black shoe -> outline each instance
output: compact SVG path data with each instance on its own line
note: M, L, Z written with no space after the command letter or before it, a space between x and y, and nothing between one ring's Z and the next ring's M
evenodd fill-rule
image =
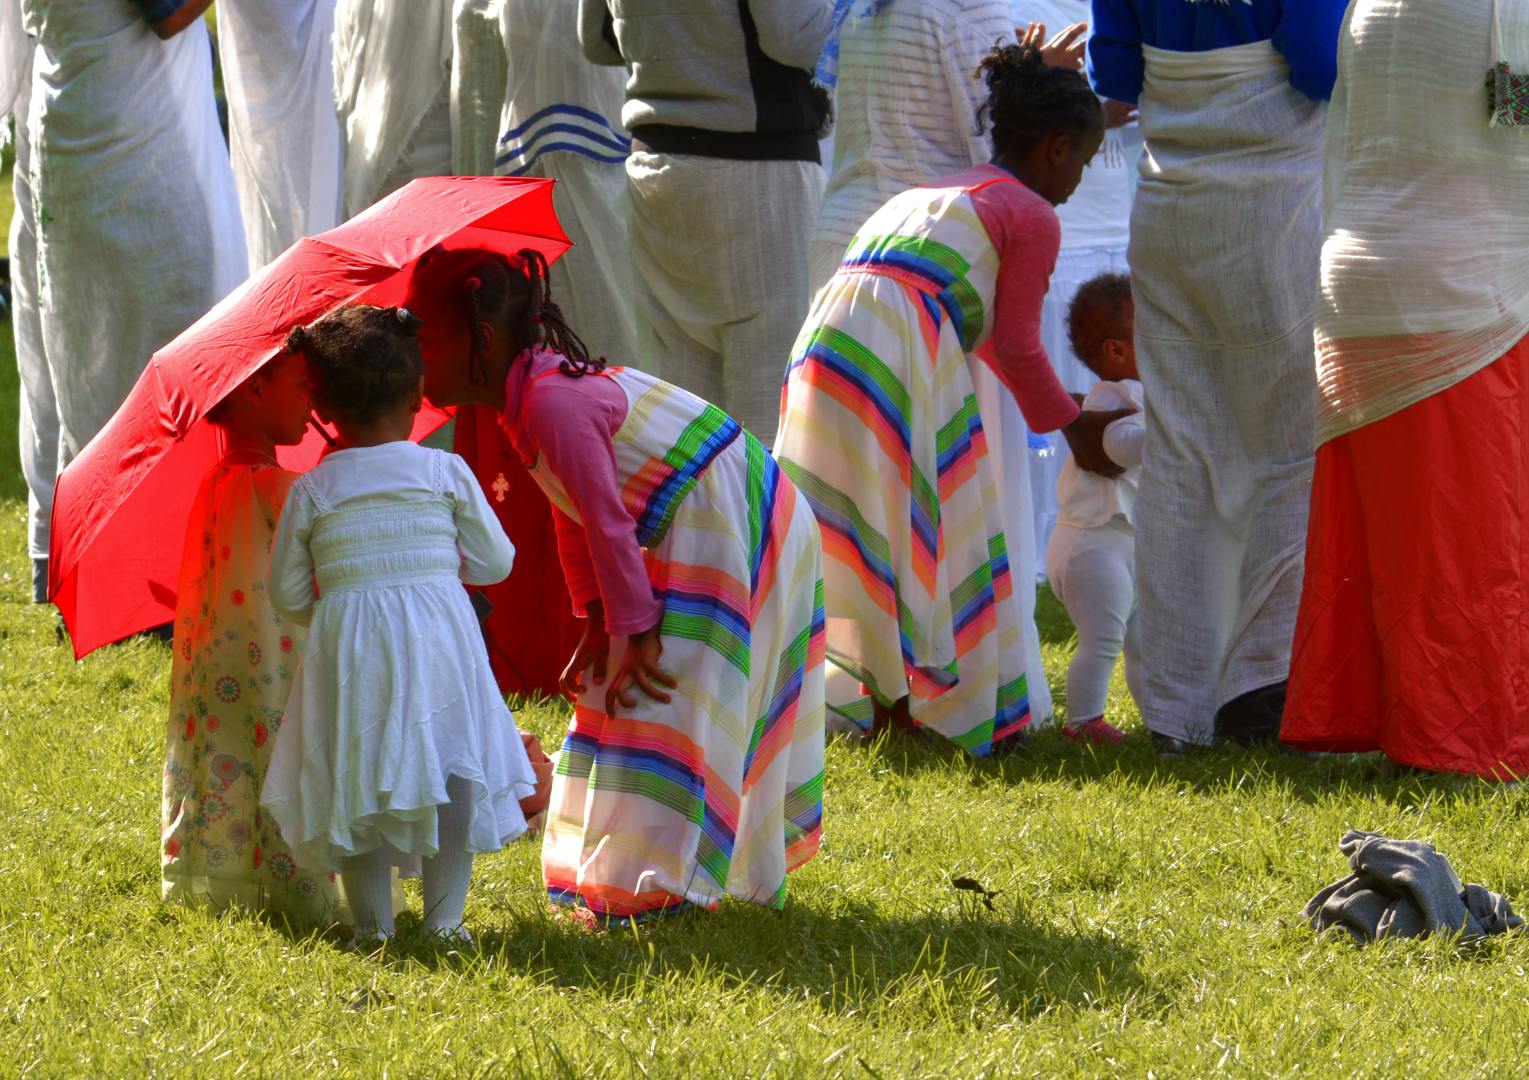
M32 599L34 604L43 604L48 602L48 558L32 558Z
M1245 748L1270 743L1277 743L1286 696L1287 683L1282 681L1243 694L1222 706L1215 717L1215 734L1218 742L1229 742Z
M1163 758L1180 757L1185 755L1195 748L1194 744L1178 738L1154 731L1150 731L1152 747L1157 756Z
M141 632L141 637L151 639L167 645L173 645L174 637L174 622L153 626Z
M992 743L988 756L997 759L1002 759L1027 750L1031 743L1031 735L1028 730L1022 729Z

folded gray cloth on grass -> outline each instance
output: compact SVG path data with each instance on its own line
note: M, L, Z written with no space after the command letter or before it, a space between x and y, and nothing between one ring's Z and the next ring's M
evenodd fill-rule
M1433 933L1458 934L1469 941L1519 927L1524 919L1514 914L1507 899L1477 884L1463 885L1447 859L1427 842L1389 839L1373 833L1349 830L1339 843L1354 872L1320 891L1305 907L1305 915L1317 932L1340 926L1361 943L1386 936L1415 937Z

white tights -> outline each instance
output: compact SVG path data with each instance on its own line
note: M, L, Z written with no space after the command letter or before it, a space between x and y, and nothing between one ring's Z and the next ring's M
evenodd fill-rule
M449 933L461 927L474 856L466 849L469 819L468 782L454 776L447 779L448 802L437 806L438 854L423 860L424 927L430 932ZM357 937L364 940L392 936L395 930L391 882L392 861L388 848L384 847L346 858L342 865L342 879L354 918Z
M1134 529L1119 516L1107 525L1085 529L1059 524L1053 534L1047 553L1048 578L1052 588L1067 610L1077 631L1078 645L1068 669L1067 688L1070 722L1081 723L1103 715L1115 661L1124 653L1126 682L1135 697L1139 670L1137 650Z

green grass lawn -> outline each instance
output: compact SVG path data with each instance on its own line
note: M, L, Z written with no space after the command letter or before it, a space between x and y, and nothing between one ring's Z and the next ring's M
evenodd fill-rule
M1522 796L1473 783L1390 778L1371 758L1312 762L1272 753L1211 753L1166 764L1154 759L1120 685L1112 703L1134 736L1121 746L1093 752L1046 733L1020 758L996 765L907 740L829 745L824 853L795 876L784 911L727 903L716 913L595 937L547 914L533 843L480 860L467 917L484 948L466 958L410 939L373 958L342 952L333 936L298 937L246 915L217 916L160 906L157 837L169 656L164 645L135 641L74 662L50 610L28 604L23 501L14 445L16 380L7 340L0 352L0 659L0 1076L235 1076L961 1077L1035 1075L1519 1076L1525 1069L1525 942L1514 938L1464 950L1442 940L1365 948L1313 937L1299 916L1305 899L1344 870L1334 844L1345 828L1361 827L1436 841L1466 874L1529 904ZM1048 598L1042 618L1052 685L1059 686L1071 646L1066 618ZM520 722L553 744L564 718L558 708L523 708ZM950 883L962 874L1000 891L991 912Z

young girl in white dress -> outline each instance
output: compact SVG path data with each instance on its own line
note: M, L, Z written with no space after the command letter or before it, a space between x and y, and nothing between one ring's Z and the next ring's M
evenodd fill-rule
M527 829L519 801L534 794L537 781L510 712L495 686L481 633L462 583L487 586L505 578L514 551L466 464L458 456L412 444L408 437L422 400L423 365L417 341L418 320L404 310L354 304L293 332L287 347L306 356L313 368L315 404L340 432L342 446L294 484L281 520L270 568L270 601L284 615L311 624L305 653L274 748L262 799L301 866L340 871L361 942L385 939L395 932L389 870L399 855L423 857L424 927L435 935L471 942L461 926L473 854L495 850Z

